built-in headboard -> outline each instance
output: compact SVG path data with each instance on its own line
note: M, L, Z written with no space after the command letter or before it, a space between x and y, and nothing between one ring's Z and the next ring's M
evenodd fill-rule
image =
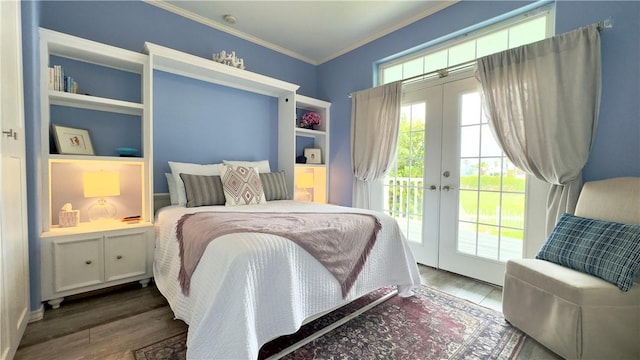
M171 205L171 203L169 193L154 193L154 216L160 208Z

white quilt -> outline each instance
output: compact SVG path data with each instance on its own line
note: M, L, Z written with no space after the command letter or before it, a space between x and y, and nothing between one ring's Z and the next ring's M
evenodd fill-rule
M265 204L233 207L213 206L190 208L172 206L161 209L156 216L157 233L154 266L155 281L159 290L167 299L176 317L189 325L187 344L187 359L256 359L261 346L274 338L297 331L305 319L343 304L385 285L397 285L401 296L412 296L412 289L420 285L420 277L416 263L394 219L384 214L360 209L289 201L275 201ZM275 235L248 233L225 235L211 242L205 251L191 279L190 295L186 297L182 294L178 280L180 264L178 245L175 232L177 220L184 214L201 211L296 212L362 212L376 214L381 221L382 229L361 273L346 298L342 298L340 284L323 266L303 249L291 241Z

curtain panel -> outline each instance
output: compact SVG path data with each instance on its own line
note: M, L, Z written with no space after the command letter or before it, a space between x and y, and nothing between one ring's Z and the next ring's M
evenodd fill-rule
M483 102L490 125L496 139L508 158L520 169L552 185L547 200L547 235L552 230L562 213L573 213L582 183L582 169L587 162L598 118L601 86L600 61L600 35L596 26L592 25L534 43L478 59L477 75L482 87Z
M402 85L401 80L385 85L352 93L351 138L351 145L352 165L354 177L353 189L352 206L367 209L371 209L371 187L372 183L384 177L389 171L395 157L399 129Z

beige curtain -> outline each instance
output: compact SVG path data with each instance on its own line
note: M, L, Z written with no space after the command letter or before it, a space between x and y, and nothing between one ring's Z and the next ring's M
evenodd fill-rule
M573 213L582 183L582 170L588 158L598 117L600 97L600 36L597 27L593 25L534 43L478 59L477 77L481 83L485 110L496 139L509 159L520 169L552 185L547 202L547 234L551 231L562 213Z
M352 98L351 133L351 150L354 178L352 202L352 206L361 208L370 209L371 185L375 181L383 178L389 171L395 156L399 128L402 84L398 81L393 83L353 93Z

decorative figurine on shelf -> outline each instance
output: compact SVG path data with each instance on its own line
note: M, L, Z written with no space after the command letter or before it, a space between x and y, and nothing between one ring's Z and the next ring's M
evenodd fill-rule
M303 155L299 156L297 156L296 159L296 163L301 164L306 164L307 160L307 158Z
M306 112L303 116L300 122L299 126L302 128L310 129L314 129L314 126L316 126L320 124L320 117L318 113L314 112L310 111L312 112Z
M237 57L234 50L228 54L224 49L218 54L213 54L213 61L215 61L227 65L241 69L245 69L244 60Z

